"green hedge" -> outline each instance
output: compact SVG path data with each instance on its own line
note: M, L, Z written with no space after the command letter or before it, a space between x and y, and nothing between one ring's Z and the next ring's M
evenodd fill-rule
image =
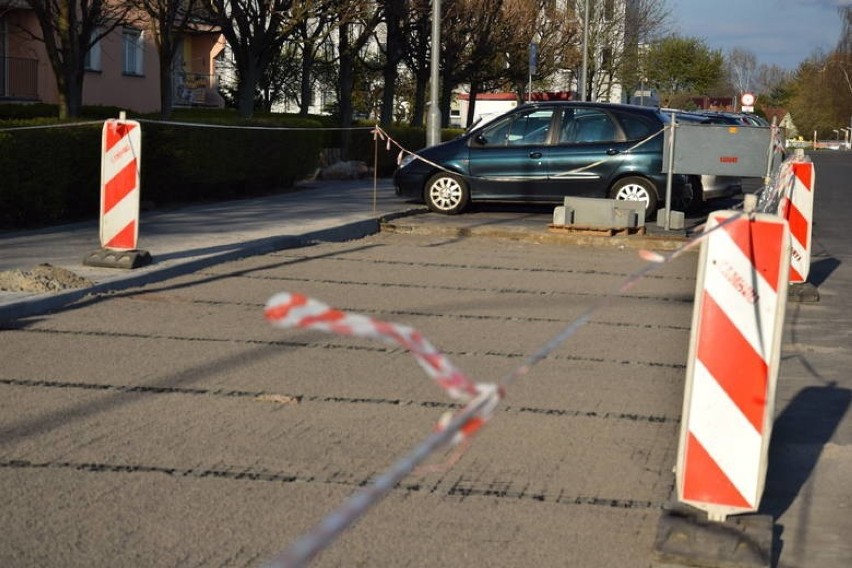
M274 130L261 127L319 128L317 121L278 115L263 116L249 121L238 120L234 112L206 110L174 114L173 121L260 127L251 129L216 128L151 122L145 117L127 116L142 121L142 200L156 204L249 197L288 187L314 171L323 142L322 130ZM96 217L99 209L100 143L102 124L23 130L2 130L19 126L45 126L59 123L57 119L29 117L37 106L43 112L51 110L49 105L6 105L19 107L16 115L1 106L0 121L0 229L25 228ZM100 115L117 117L118 111L101 107L83 114L93 118Z
M167 124L159 121L159 115L126 115L142 122L142 200L156 206L254 196L285 188L314 172L322 148L341 147L343 135L330 117L302 117L278 114L258 114L250 120L241 119L234 109L176 109L169 122L190 124ZM0 230L26 228L97 217L99 208L100 144L102 124L79 124L118 117L120 109L112 107L85 107L79 122L67 121L63 127L26 130L3 130L16 127L59 125L57 106L43 104L21 105L0 105ZM372 166L376 160L379 176L389 176L395 170L400 149L393 144L388 152L385 141L375 142L370 128L375 123L361 122L355 125L362 128L348 133L348 159L362 161ZM396 142L408 151L416 151L426 146L426 129L392 125L385 129ZM441 137L447 141L461 134L461 130L444 129ZM211 126L248 126L252 129L215 128ZM300 130L275 130L276 126Z

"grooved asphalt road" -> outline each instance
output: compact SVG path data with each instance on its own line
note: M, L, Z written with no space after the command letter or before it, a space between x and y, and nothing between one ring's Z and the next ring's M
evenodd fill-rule
M498 381L590 304L605 305L579 334L512 387L499 411L453 468L412 475L317 559L315 566L513 566L648 567L660 509L671 497L695 275L695 255L687 255L647 278L622 298L613 291L641 263L635 251L475 238L380 234L354 241L306 246L223 264L163 282L86 299L63 311L5 324L0 345L0 488L4 502L0 523L0 566L242 566L259 564L281 549L428 435L439 416L453 405L405 352L376 342L269 328L261 311L269 296L283 290L306 293L335 306L414 326L478 381ZM821 303L791 305L787 320L775 435L764 509L776 516L780 566L842 568L851 564L849 387L851 301L848 236L832 229L840 214L828 210L817 228L817 263ZM841 199L826 196L825 206L842 212ZM848 173L846 161L824 166Z

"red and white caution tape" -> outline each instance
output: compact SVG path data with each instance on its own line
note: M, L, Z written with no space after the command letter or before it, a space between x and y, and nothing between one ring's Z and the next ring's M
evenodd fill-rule
M379 321L363 315L347 313L302 295L284 292L273 297L266 303L265 316L275 327L310 329L352 336L376 339L408 349L432 379L455 399L467 402L459 412L444 415L428 438L371 483L353 496L302 537L270 561L267 566L292 568L304 566L322 550L432 454L448 445L467 440L491 417L509 385L529 372L534 365L545 358L589 322L596 313L608 304L604 299L589 307L542 347L531 355L497 385L472 382L416 330L407 326ZM737 213L687 242L680 248L666 255L645 251L640 251L640 256L649 262L640 269L627 277L617 291L622 294L631 288L646 275L674 259L729 223L741 218L746 213Z
M335 334L375 339L407 349L431 378L454 399L467 403L482 392L481 387L473 382L450 362L448 358L436 348L415 329L404 325L385 322L359 314L353 314L332 308L323 303L303 295L284 292L274 296L266 303L265 316L275 327L312 329Z

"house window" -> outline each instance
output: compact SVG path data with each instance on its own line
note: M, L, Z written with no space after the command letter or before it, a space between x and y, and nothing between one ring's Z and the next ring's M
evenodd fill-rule
M102 71L101 60L101 40L99 39L94 44L89 47L84 59L84 69L88 71L93 71L98 72ZM92 36L96 36L102 33L99 28L93 31Z
M127 28L123 30L123 74L141 76L144 74L144 52L143 33L138 30Z

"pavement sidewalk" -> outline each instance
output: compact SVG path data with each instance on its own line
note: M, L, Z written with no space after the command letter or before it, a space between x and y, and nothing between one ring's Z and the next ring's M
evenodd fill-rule
M568 233L556 234L548 230L553 209L541 206L523 211L513 208L487 207L456 216L428 213L425 206L396 196L391 179L373 179L337 181L323 180L298 182L292 191L270 196L189 206L177 209L141 212L138 247L149 252L153 260L151 264L133 270L84 266L83 261L91 252L100 249L98 220L27 231L0 234L0 273L11 271L29 271L47 263L55 275L61 268L85 280L82 287L58 286L57 292L0 291L0 323L53 311L89 295L139 286L185 274L222 262L319 241L339 241L359 238L383 230L389 232L438 235L453 238L480 236L580 245L602 245L671 250L683 244L685 232L665 232L653 223L646 224L648 234L611 237ZM699 221L691 218L690 228Z
M0 271L29 270L44 264L65 269L93 283L89 286L45 293L0 291L0 323L57 309L90 294L127 288L165 279L238 258L305 244L309 242L356 239L378 231L379 218L390 218L424 208L395 196L391 180L379 179L375 189L373 179L359 180L298 182L293 191L265 197L192 206L173 210L141 212L138 249L147 250L154 259L150 265L131 270L83 266L83 260L91 251L100 249L98 220L36 230L0 234Z

